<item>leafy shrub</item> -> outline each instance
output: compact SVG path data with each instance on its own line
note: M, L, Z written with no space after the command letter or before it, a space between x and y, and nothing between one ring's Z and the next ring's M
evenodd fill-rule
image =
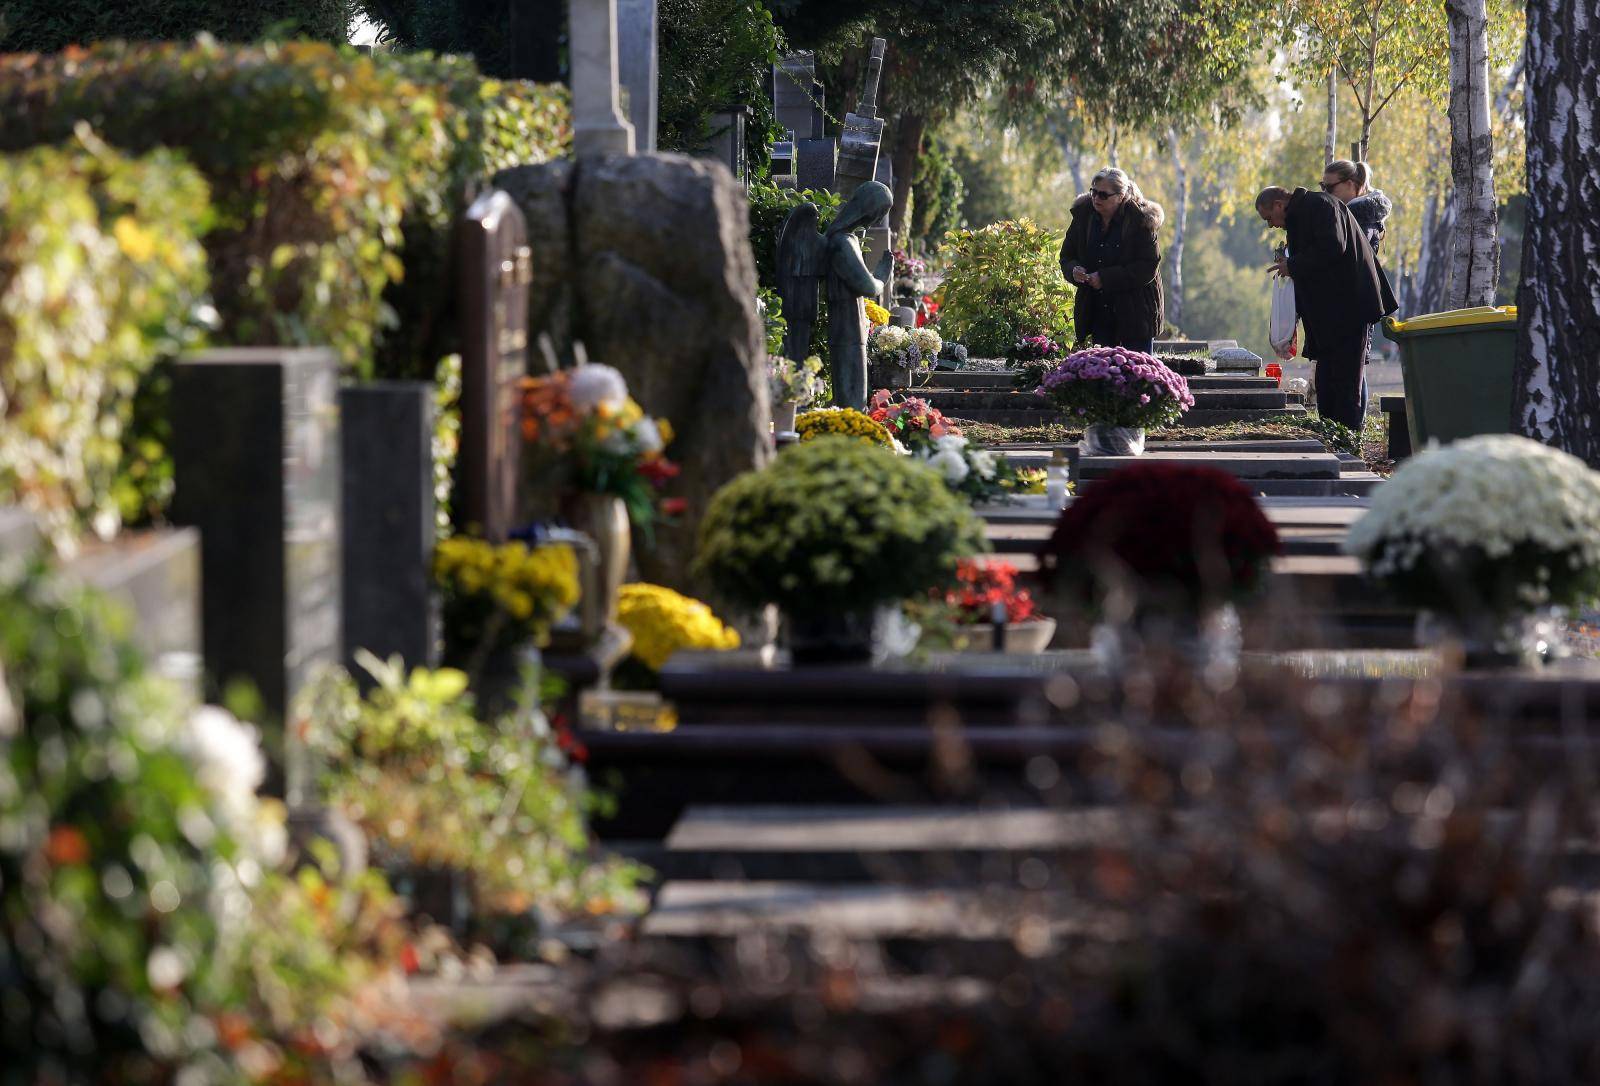
M348 40L348 4L343 0L255 0L251 3L219 4L212 0L169 0L157 5L137 0L5 0L0 5L0 51L54 53L72 45L83 45L107 39L148 40L188 40L203 32L226 41L255 41L267 36L314 38L341 44Z
M712 134L711 119L713 113L738 105L750 106L753 114L746 120L747 152L753 174L764 177L770 168L770 144L780 137L765 80L782 49L782 38L766 5L756 0L660 0L658 145L661 149L694 153L705 145Z
M1070 343L1073 335L1072 310L1073 290L1060 276L1058 261L1061 235L1038 227L1028 219L995 223L980 230L960 230L947 235L953 256L939 293L940 308L939 326L944 337L962 342L977 357L1003 357L1025 336L1042 335Z
M772 602L794 618L857 613L924 593L954 577L957 560L985 550L982 526L963 499L949 490L936 472L907 458L895 456L857 440L826 437L787 449L766 469L739 477L714 495L702 525L696 567L732 604L755 609Z
M930 139L925 153L918 159L913 181L912 224L911 229L913 244L925 251L937 250L943 243L948 233L959 228L961 223L961 206L965 196L965 184L949 153L938 139Z
M100 44L83 53L0 59L0 150L57 142L86 120L113 145L138 153L160 146L182 149L210 184L216 217L205 237L222 344L331 345L353 374L428 378L453 339L449 231L469 184L502 166L559 155L568 138L567 110L560 91L481 80L469 61L423 55L371 57L310 42L232 48L205 41L193 44Z
M70 547L77 531L89 525L108 535L119 523L117 475L124 429L132 417L140 379L159 356L172 353L194 340L206 283L205 254L196 238L207 220L207 187L198 174L170 152L157 150L138 160L121 156L86 134L67 145L0 157L0 369L0 402L6 420L0 430L0 502L22 505L36 514L57 546ZM138 479L125 483L138 492Z
M452 669L405 671L369 658L366 663L378 683L364 698L346 672L335 669L322 674L308 691L305 704L317 725L311 743L320 755L324 794L366 829L380 864L392 869L452 869L473 874L482 904L495 911L524 912L535 905L558 912L582 910L597 912L631 904L638 869L626 864L587 860L589 834L584 817L596 801L567 765L541 716L512 716L491 727L479 722L465 693L467 676Z

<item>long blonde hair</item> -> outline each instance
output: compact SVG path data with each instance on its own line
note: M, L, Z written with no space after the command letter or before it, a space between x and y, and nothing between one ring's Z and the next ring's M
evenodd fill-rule
M1091 188L1103 181L1111 181L1116 187L1116 191L1125 195L1128 202L1148 217L1154 227L1160 227L1164 220L1164 209L1158 204L1146 198L1142 192L1127 173L1119 168L1108 166L1099 171L1091 181Z

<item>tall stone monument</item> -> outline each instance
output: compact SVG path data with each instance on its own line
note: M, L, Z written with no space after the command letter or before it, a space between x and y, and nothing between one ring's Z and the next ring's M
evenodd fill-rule
M618 0L571 0L569 10L569 46L573 116L574 154L580 158L608 154L634 154L636 132L621 110L619 90L618 25Z
M633 127L637 152L644 153L655 152L657 143L658 87L658 0L618 0L618 51L620 83L627 93L626 114Z
M877 116L876 99L887 42L880 37L872 40L863 92L855 111L846 114L839 145L839 154L833 189L846 199L864 182L875 180L885 121Z
M816 81L814 55L808 51L785 55L773 68L773 96L775 117L780 128L792 134L791 139L819 138L822 134L815 126L816 115L811 93Z

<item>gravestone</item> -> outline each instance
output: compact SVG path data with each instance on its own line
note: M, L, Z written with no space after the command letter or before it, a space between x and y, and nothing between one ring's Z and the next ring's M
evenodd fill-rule
M532 256L523 213L506 193L494 189L477 199L465 213L461 234L460 269L462 349L461 433L458 461L457 524L494 542L504 540L515 525L520 453L519 383L527 374L528 323L528 286L532 277Z
M656 151L659 70L658 65L658 0L618 0L618 48L619 80L626 93L626 113L634 131L636 149L643 154Z
M876 98L887 42L881 38L873 38L863 92L855 111L846 114L840 139L838 162L833 189L847 199L862 182L876 179L885 120L876 115Z
M710 135L709 141L698 156L720 162L727 167L737 181L744 183L748 181L746 148L749 108L742 105L713 113L709 119Z
M1247 349L1235 347L1233 348L1222 348L1212 352L1212 358L1216 365L1217 373L1236 373L1259 374L1263 359Z
M171 406L175 484L172 520L201 530L203 683L207 699L218 699L235 679L251 682L262 699L267 730L281 727L292 701L317 666L341 661L340 523L341 491L337 359L327 349L231 348L203 352L180 361L175 372ZM282 768L275 766L267 788L282 790Z
M889 309L891 326L907 329L914 329L916 325L916 310L906 306L894 306Z
M773 97L775 117L780 129L791 134L793 139L819 138L823 134L816 124L817 114L812 98L812 89L816 83L814 55L808 51L786 55L773 68Z
M796 182L795 144L790 140L782 140L773 143L770 155L770 177L773 183L782 188L795 188Z
M372 382L345 387L340 393L341 412L344 531L343 561L344 635L347 668L363 683L371 677L353 661L355 651L362 648L385 660L397 653L409 667L432 666L437 662L438 616L430 572L435 532L435 507L432 446L434 422L433 386L425 382Z
M803 190L827 191L832 188L836 174L838 159L838 141L830 138L799 139L796 149L796 188Z
M573 124L573 151L577 157L610 154L633 154L635 147L634 126L623 116L620 105L618 74L618 0L570 0L568 49L570 58Z

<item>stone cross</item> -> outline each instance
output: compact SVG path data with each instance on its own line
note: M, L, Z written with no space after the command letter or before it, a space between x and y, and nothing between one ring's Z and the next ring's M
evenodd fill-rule
M618 73L618 0L569 0L569 46L573 114L574 154L579 157L609 154L634 154L635 128L623 115L620 104Z
M883 38L873 38L871 46L866 83L856 110L846 115L840 140L839 155L833 189L847 199L863 182L875 180L884 128L884 120L876 116L876 98L879 79L887 44Z
M521 449L519 383L527 374L527 293L532 274L532 257L523 214L508 195L498 189L484 194L466 211L461 242L462 397L458 523L485 538L501 542L515 525Z
M627 92L627 114L634 129L636 148L640 153L653 153L657 146L658 82L658 0L618 0L618 46L620 81Z

